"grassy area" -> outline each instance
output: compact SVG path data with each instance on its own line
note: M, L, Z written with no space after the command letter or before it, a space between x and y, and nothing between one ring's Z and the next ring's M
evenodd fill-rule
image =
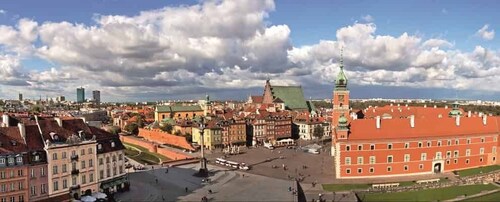
M324 191L341 191L357 189L367 189L371 187L371 185L367 184L323 184L322 186Z
M488 166L476 168L463 170L457 171L460 177L462 177L474 175L482 173L487 173L492 171L499 170L500 169L500 165L491 165L493 166Z
M155 153L150 152L145 148L140 146L127 143L124 143L125 147L131 148L130 147L138 149L142 152L138 155L138 151L137 151L133 149L128 149L126 150L126 154L128 157L133 159L143 164L147 164L151 165L152 164L156 164L160 163L160 158L162 162L163 161L167 161L170 160L170 159L162 155ZM132 154L133 152L137 152L135 155L137 155L137 156L127 154L127 151Z
M490 201L499 201L500 197L500 191L490 194L474 198L466 199L468 200L462 200L465 202L473 202Z
M438 200L439 201L456 198L461 195L471 195L479 193L484 190L492 190L498 188L491 184L484 185L479 185L457 186L436 189L432 189L417 191L402 192L392 193L381 193L365 194L359 196L362 201L434 201Z
M139 154L140 152L135 149L134 149L130 147L126 147L125 154L127 156L135 156Z
M400 186L411 186L417 183L413 181L406 181L404 182L399 182L400 184Z

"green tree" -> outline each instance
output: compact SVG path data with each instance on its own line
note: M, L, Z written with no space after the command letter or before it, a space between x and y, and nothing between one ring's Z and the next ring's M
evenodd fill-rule
M324 128L320 125L316 125L314 128L313 132L313 136L315 137L319 140L323 137L324 133Z
M171 134L173 129L173 126L170 124L166 124L160 127L161 130Z
M136 123L133 123L129 124L125 126L125 130L129 132L134 135L137 135L139 131L138 128L139 128L137 124Z
M120 127L116 126L111 126L110 128L109 126L108 132L109 132L115 135L119 134L121 131Z
M144 127L144 124L142 116L139 114L136 115L137 120L136 123L138 126L139 127L141 128Z
M43 111L43 107L39 105L32 105L30 109L31 112L35 113L39 113Z
M186 140L190 143L192 143L192 135L191 134L186 132L185 135Z

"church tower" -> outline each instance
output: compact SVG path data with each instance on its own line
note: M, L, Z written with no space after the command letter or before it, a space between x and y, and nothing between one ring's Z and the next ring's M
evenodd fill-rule
M335 142L335 139L347 139L348 135L348 120L350 107L349 106L349 91L347 87L348 80L344 72L343 59L343 52L341 49L340 66L340 70L338 74L335 82L335 86L333 94L333 106L332 127L333 131L332 138Z

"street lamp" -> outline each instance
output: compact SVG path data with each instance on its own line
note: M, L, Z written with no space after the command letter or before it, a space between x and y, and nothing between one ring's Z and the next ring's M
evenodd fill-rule
M208 176L207 161L204 154L204 135L203 137L205 126L203 118L201 118L199 127L201 151L201 157L200 162L201 166L198 173L196 174L200 177L204 177Z

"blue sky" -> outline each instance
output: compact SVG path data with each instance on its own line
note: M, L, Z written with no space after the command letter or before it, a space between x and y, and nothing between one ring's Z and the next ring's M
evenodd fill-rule
M385 97L414 97L414 91L427 98L445 98L452 94L463 91L462 98L475 99L500 99L499 91L491 87L474 88L498 80L492 75L500 71L499 39L494 33L500 26L499 1L330 1L326 0L310 1L288 0L266 1L242 1L237 3L238 9L232 9L226 1L134 1L130 0L74 1L18 1L0 1L0 25L5 27L0 33L10 37L0 38L0 62L4 61L3 71L8 82L1 83L0 97L13 98L19 91L36 98L39 93L49 96L65 95L71 99L75 97L74 88L82 85L90 90L101 89L104 100L126 100L196 98L207 92L221 98L243 98L249 94L259 93L263 75L270 75L277 84L303 85L307 97L324 98L330 96L338 65L339 46L345 46L346 64L353 89L359 89L353 97L374 97L369 89L387 89L395 93L380 93ZM36 23L35 28L31 27L34 39L22 39L20 24L22 20ZM206 24L201 20L182 21L189 13L207 17L211 22ZM196 45L185 50L174 42L197 39ZM153 42L134 35L134 30L141 32L151 31ZM87 33L96 33L94 39L104 42L87 44ZM122 39L132 44L103 44L111 39ZM159 56L143 55L149 50L159 51L169 49ZM226 79L217 84L212 81L214 74ZM106 49L99 56L86 49ZM241 23L225 24L229 19L241 19ZM158 42L166 38L175 40L168 45ZM269 47L262 47L259 36L263 36ZM182 58L183 63L171 62L172 57ZM123 54L126 48L132 48L134 53ZM259 50L270 50L268 54L259 55ZM254 21L244 16L260 16ZM205 51L202 56L195 51L199 48ZM123 29L123 36L115 29ZM158 94L158 89L169 89ZM101 56L110 61L100 61ZM438 41L438 45L426 45ZM469 93L477 90L485 93ZM20 40L26 44L18 46ZM248 79L239 75L250 75ZM348 37L358 35L359 39ZM236 96L233 91L242 92ZM61 26L67 21L69 26ZM198 26L205 30L195 30Z

